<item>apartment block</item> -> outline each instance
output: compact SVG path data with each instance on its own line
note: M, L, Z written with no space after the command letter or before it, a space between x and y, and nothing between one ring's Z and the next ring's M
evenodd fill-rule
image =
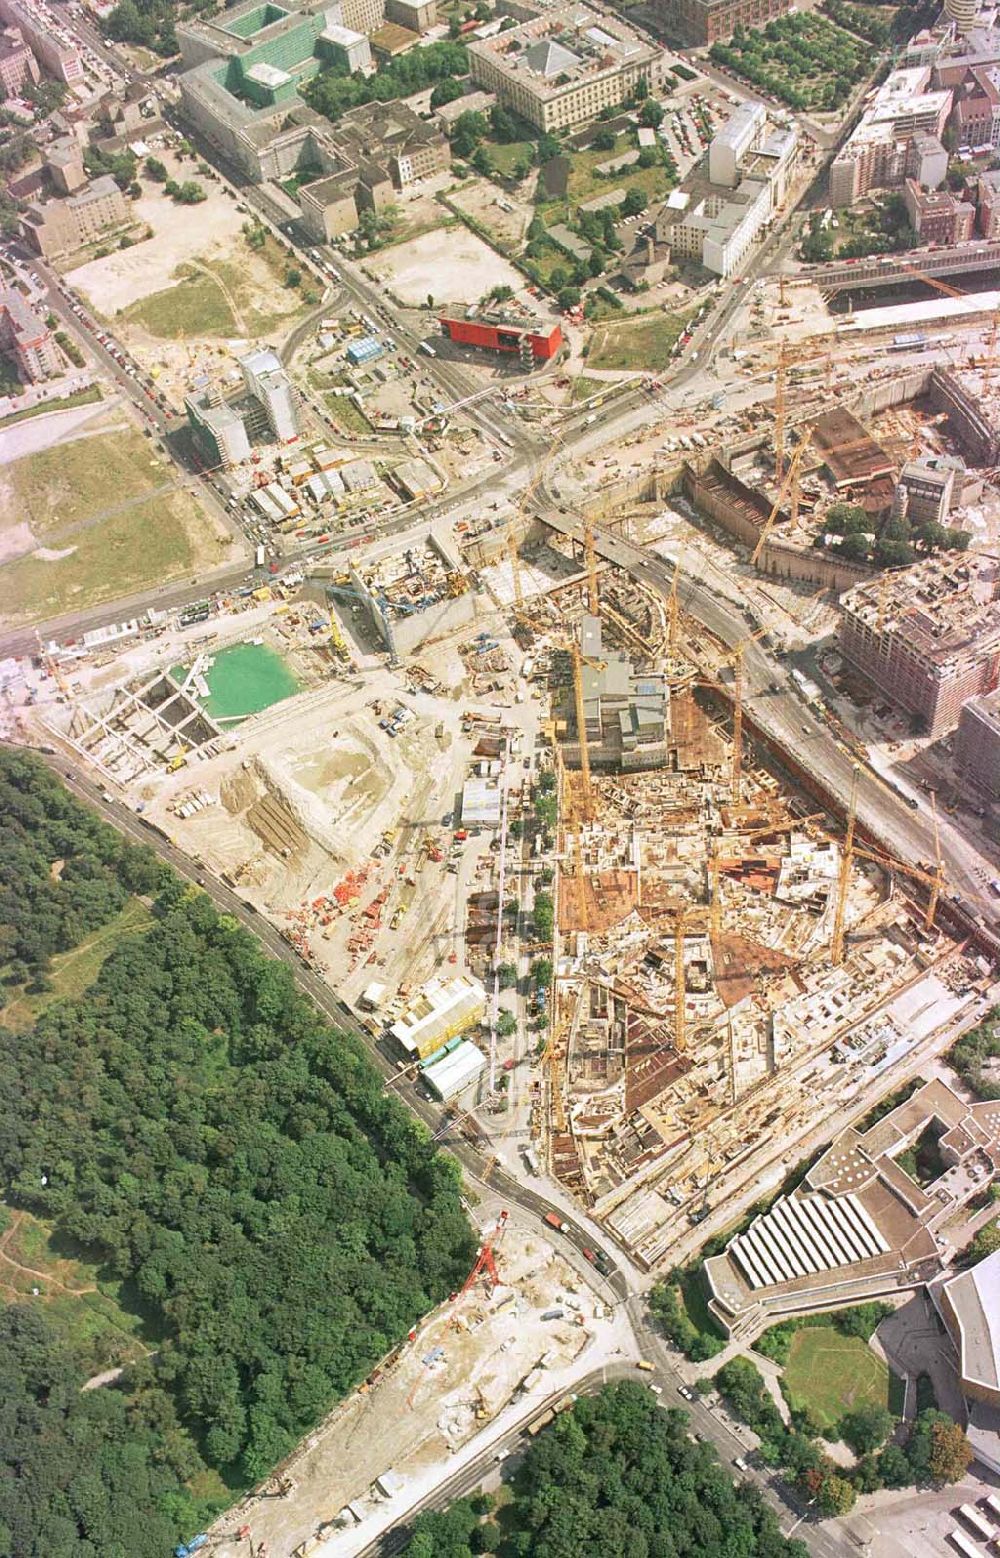
M22 220L22 232L34 249L44 257L57 259L73 253L129 222L129 204L110 175L104 175L91 181L77 193L63 199L31 203Z
M34 383L60 372L62 365L58 349L49 329L32 309L19 291L12 287L0 288L0 351L12 358L23 382Z
M978 228L983 237L990 239L1000 237L1000 171L992 171L980 175L977 187L978 213Z
M941 140L952 107L953 95L950 89L931 89L932 71L930 65L909 67L893 71L872 97L855 130L838 153L830 168L830 197L833 208L846 208L875 188L899 188L907 176L932 188L941 183L947 168L947 155Z
M904 180L903 197L911 226L924 243L947 245L965 242L972 236L976 215L975 207L958 199L948 190L924 191L912 177Z
M690 46L700 46L729 39L737 27L758 28L789 11L792 0L654 0L654 10L671 36L681 43Z
M54 188L63 194L74 194L87 184L87 176L83 160L83 149L81 144L73 135L67 135L51 143L45 154L45 166Z
M654 94L662 84L665 68L663 51L640 38L623 21L580 4L563 5L487 39L476 39L468 45L472 81L543 131L563 129L595 119L602 109L620 105L642 77Z
M930 559L878 581L857 586L842 598L839 646L844 657L893 701L912 714L926 733L936 738L957 726L962 708L969 699L993 691L1000 681L1000 601L993 599L993 583L979 576L979 564L969 557L953 555Z
M4 101L20 95L26 82L37 83L40 79L40 71L30 48L19 28L6 26L0 34L0 92Z
M436 25L437 19L436 0L386 0L385 14L388 21L418 34L423 34Z
M6 27L16 29L30 49L35 59L46 74L67 85L82 81L84 77L83 65L78 51L59 42L52 34L43 18L32 7L17 0L0 0L0 19Z

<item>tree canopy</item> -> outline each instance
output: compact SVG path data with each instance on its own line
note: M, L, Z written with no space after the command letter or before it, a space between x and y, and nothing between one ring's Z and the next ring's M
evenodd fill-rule
M29 1035L0 1029L0 1186L7 1202L33 1210L88 1249L163 1335L154 1360L127 1380L127 1413L173 1414L198 1443L201 1458L236 1482L257 1480L438 1301L466 1275L475 1245L460 1206L458 1167L437 1151L424 1128L389 1094L358 1041L331 1028L298 992L288 967L266 957L252 936L81 807L38 763L20 754L0 753L0 928L6 962L36 966L111 917L129 893L159 884L153 927L120 941L82 997L48 1004ZM130 1557L164 1551L149 1538L127 1549ZM118 1453L127 1459L139 1453L124 1432ZM55 1552L39 1539L16 1552ZM0 1477L0 1533L8 1520Z
M735 1483L710 1446L696 1442L686 1433L687 1417L682 1411L661 1408L650 1390L631 1381L608 1385L596 1396L582 1398L540 1434L528 1450L513 1480L513 1501L503 1509L503 1552L517 1553L517 1558L680 1558L806 1558L806 1546L782 1536L777 1518L754 1483ZM481 1526L476 1500L461 1500L444 1513L423 1514L415 1520L406 1558L470 1558L471 1553L497 1551L501 1529L490 1520Z

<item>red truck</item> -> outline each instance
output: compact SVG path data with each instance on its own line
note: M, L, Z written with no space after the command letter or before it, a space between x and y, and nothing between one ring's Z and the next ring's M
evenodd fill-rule
M567 1234L570 1232L569 1225L560 1219L558 1215L554 1212L545 1213L543 1221L560 1233Z

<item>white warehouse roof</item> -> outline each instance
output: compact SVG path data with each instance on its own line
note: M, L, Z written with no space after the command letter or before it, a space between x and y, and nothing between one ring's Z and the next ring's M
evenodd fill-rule
M443 1102L455 1097L465 1089L485 1067L486 1061L481 1051L471 1042L463 1040L443 1058L423 1071L424 1079L439 1099Z

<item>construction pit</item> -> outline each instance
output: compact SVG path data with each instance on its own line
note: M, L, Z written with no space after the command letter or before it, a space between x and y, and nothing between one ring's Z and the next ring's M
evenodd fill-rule
M337 1408L325 1424L312 1433L264 1492L229 1511L213 1532L220 1558L239 1558L246 1546L236 1533L250 1526L255 1544L264 1540L271 1558L349 1558L453 1471L464 1451L475 1453L479 1436L490 1436L508 1422L537 1415L542 1402L634 1348L626 1318L606 1306L541 1231L519 1225L512 1216L494 1249L500 1283L494 1288L484 1272L466 1292L434 1311L363 1387Z
M266 587L207 620L160 622L155 628L78 645L58 663L57 678L41 670L17 721L29 740L69 747L153 827L266 916L300 957L352 1004L373 980L385 989L384 1022L416 987L450 965L467 966L466 901L470 889L489 887L495 865L482 829L456 831L459 798L477 750L513 702L515 648L498 618L502 658L485 679L469 671L465 619L473 603L462 578L439 553L415 544L397 564L390 558L359 570L405 629L414 623L406 605L430 599L420 652L396 668L355 642L355 618L346 602L328 603L324 584ZM517 714L526 729L538 716L530 704ZM479 725L470 723L466 699L478 699ZM458 578L464 590L450 594L448 581Z
M829 1136L876 1089L950 1044L977 1000L987 973L926 916L914 896L919 863L896 862L854 843L845 860L842 822L810 803L742 737L735 764L732 654L667 606L665 635L651 627L639 587L607 568L599 573L600 620L586 614L579 589L531 597L520 582L519 624L537 668L548 683L559 793L557 929L543 1140L551 1172L646 1269L681 1259ZM666 729L603 762L609 732L633 727L642 711ZM589 779L582 774L577 718L582 711L588 734ZM640 650L629 618L642 624Z

